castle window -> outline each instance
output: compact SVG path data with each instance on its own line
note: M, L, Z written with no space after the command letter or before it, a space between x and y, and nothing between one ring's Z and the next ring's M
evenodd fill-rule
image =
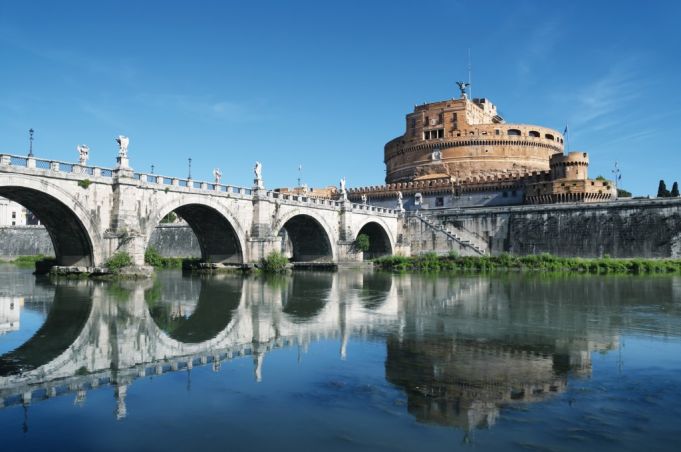
M436 197L435 204L436 207L443 207L444 205L444 197Z
M442 138L444 138L444 129L435 129L437 130L424 131L424 139L427 140Z
M545 134L545 138L549 140L554 140L554 136L551 134Z
M508 135L511 136L521 136L521 131L517 129L509 129L507 132Z
M503 196L504 198L508 197L508 193L507 191L503 191Z
M16 212L12 212L11 218L12 217L14 220L16 217Z
M495 135L500 135L500 131L499 129L495 129Z
M513 197L517 196L517 194L516 190L513 190L511 194L512 197L513 195Z
M536 131L529 131L529 136L532 137L538 138L540 137L540 133Z

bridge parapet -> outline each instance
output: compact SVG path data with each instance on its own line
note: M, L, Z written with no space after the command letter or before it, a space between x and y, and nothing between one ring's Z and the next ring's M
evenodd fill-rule
M7 154L0 154L0 170L8 171L6 167L17 168L22 174L27 173L22 169L35 170L37 175L45 175L45 171L49 171L51 176L57 176L53 173L62 173L77 176L110 178L112 185L115 169L96 166L81 165L76 163ZM147 187L162 186L170 188L175 187L206 192L213 194L240 195L240 197L251 197L255 194L253 189L229 184L224 184L155 174L135 172L131 174L133 180L139 181L141 186ZM273 191L267 191L266 196L280 203L292 205L310 205L316 208L340 210L344 205L342 201L312 196L281 193ZM398 212L396 210L383 207L352 203L352 209L356 211L370 213L374 215L392 217L396 216Z

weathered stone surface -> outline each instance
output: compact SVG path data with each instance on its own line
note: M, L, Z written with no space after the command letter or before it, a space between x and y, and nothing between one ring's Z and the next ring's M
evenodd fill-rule
M345 207L334 201L303 196L293 197L269 191L261 187L251 189L222 186L209 188L209 184L136 173L130 168L119 167L113 170L83 167L73 172L73 165L41 160L38 167L25 166L21 157L4 155L0 160L0 195L23 205L42 221L51 239L57 264L66 267L78 266L90 268L103 265L110 257L119 252L129 253L135 266L143 265L145 251L156 228L168 213L174 212L187 221L195 235L202 261L231 264L255 263L273 251L282 251L282 233L287 232L294 260L322 262L341 262L362 259L350 246L357 234L368 223L376 223L387 237L385 255L395 252L398 221L398 214L386 209L352 205ZM24 254L37 254L40 250L35 250ZM190 239L188 246L196 250Z
M487 243L489 253L496 255L506 252L518 255L549 253L559 256L599 257L605 255L613 257L681 258L681 199L643 199L594 204L581 204L469 209L465 211L457 210L446 210L435 216L437 221L455 228L461 228L480 238ZM411 226L411 241L419 241L427 247L418 251L429 251L434 249L428 245L433 231L421 231Z
M0 259L5 260L10 260L18 256L40 255L53 256L54 252L51 239L45 228L41 226L8 226L4 227L0 227Z

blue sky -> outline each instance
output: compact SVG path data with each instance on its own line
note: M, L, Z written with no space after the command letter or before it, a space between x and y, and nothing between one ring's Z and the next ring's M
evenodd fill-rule
M23 154L28 150L28 128L36 129L34 149L37 156L70 161L77 160L76 144L89 144L92 164L114 166L116 152L115 135L129 135L131 166L145 172L154 164L158 174L187 176L187 157L192 157L194 179L210 179L213 166L222 168L224 182L250 186L254 160L262 161L266 186L294 186L302 163L304 181L313 186L336 184L345 175L350 187L384 182L383 144L404 131L404 116L417 103L456 96L455 80L467 80L467 54L471 48L473 71L473 96L492 99L508 122L533 123L562 130L569 123L571 149L590 152L590 176L609 175L616 160L623 173L623 186L638 194L655 194L659 178L681 181L681 96L678 84L681 79L681 2L515 1L307 1L182 1L50 2L0 0L0 152Z

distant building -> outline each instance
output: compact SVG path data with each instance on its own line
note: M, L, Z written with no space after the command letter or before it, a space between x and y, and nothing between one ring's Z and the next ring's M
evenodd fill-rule
M29 224L27 223L28 215L28 211L22 205L4 198L0 197L0 226L19 226Z

